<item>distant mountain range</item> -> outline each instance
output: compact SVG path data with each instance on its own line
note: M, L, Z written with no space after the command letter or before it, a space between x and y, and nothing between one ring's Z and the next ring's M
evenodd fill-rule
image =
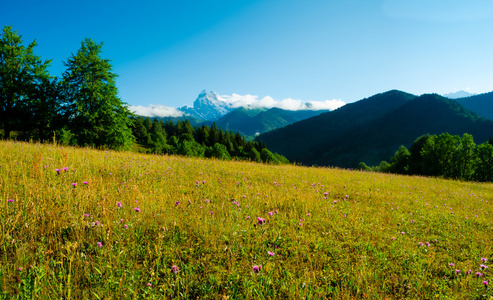
M477 94L467 92L462 90L458 91L444 94L441 96L443 96L450 99L455 99L468 97L476 95Z
M323 110L308 110L308 105L302 110L293 111L276 108L235 107L221 98L217 93L203 90L191 106L185 106L178 109L186 114L180 117L158 117L159 119L176 121L188 119L193 126L210 125L215 122L218 127L228 131L239 132L251 139L260 134L257 140L262 140L271 150L285 156L290 160L309 165L327 165L345 167L354 167L360 162L364 162L368 165L378 165L380 161L389 159L400 145L410 146L415 139L423 134L439 134L445 132L452 134L471 133L478 144L493 136L493 92L477 95L459 93L468 97L451 99L455 95L447 94L449 98L433 94L418 96L395 90L376 95L341 107L333 111Z
M389 159L400 145L410 146L416 138L424 134L440 134L444 132L461 135L466 132L473 135L477 144L487 141L493 134L493 121L479 115L466 107L474 107L485 115L485 111L493 112L493 93L478 95L460 99L456 101L434 94L428 94L417 96L400 91L392 90L344 106L336 110L324 113L260 135L257 140L264 142L270 150L285 156L290 160L307 165L325 165L344 167L356 167L359 162L364 162L368 165L378 165L380 161Z
M213 91L209 92L203 90L198 96L192 106L184 106L178 109L186 115L179 117L157 117L158 119L175 121L188 119L193 126L209 125L215 122L218 127L228 131L239 132L244 135L253 138L254 135L285 126L301 120L309 118L330 110L311 110L311 104L307 103L301 104L303 109L294 111L277 108L237 107L221 99L219 95Z

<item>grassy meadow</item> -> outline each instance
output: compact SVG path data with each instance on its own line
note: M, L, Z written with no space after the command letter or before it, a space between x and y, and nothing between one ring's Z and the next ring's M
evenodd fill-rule
M402 176L327 168L264 165L255 163L141 154L3 141L0 146L0 299L326 299L491 299L493 295L493 266L488 268L493 257L493 184L463 182L433 178Z

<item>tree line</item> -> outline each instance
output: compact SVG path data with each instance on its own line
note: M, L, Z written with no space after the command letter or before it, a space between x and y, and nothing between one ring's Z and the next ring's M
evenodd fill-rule
M247 142L239 133L225 132L214 124L210 128L205 125L199 128L193 128L188 121L166 122L136 116L129 111L128 105L119 98L115 81L117 76L112 69L111 61L101 57L103 43L97 43L88 38L82 41L80 49L64 62L66 69L60 78L50 75L48 69L52 60L43 60L33 52L37 44L35 40L25 48L21 36L9 26L4 26L0 42L0 136L5 139L15 138L19 140L55 141L67 145L88 146L121 150L131 150L135 142L143 145L147 152L177 154L189 156L248 159L259 162L286 163L287 159L280 155L271 153L263 143Z
M416 139L409 149L402 145L395 153L390 162L382 161L379 166L373 167L369 167L363 162L360 163L358 168L362 170L387 172L400 174L434 176L456 179L489 182L493 181L493 138L482 144L476 145L472 135L466 133L461 136L444 133L439 135L424 135Z
M136 142L144 146L146 152L162 154L164 153L198 157L213 157L221 159L236 159L278 164L290 162L283 156L272 152L267 149L264 143L253 141L247 141L239 132L225 131L217 127L215 122L210 127L206 125L198 126L193 127L188 120L174 122L170 120L164 121L157 118L152 119L148 117L137 116L132 118L133 124L133 135L135 136Z

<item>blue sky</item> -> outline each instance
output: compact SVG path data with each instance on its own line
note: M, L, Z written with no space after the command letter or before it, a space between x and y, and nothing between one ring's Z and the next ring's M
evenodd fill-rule
M213 90L222 95L269 97L276 100L293 99L304 101L322 101L334 99L351 102L394 88L415 94L435 92L439 94L461 90L479 93L493 91L493 0L346 0L342 1L322 0L211 1L207 0L130 1L24 0L7 0L0 3L0 25L10 25L22 35L25 44L37 40L36 53L45 59L52 59L51 74L59 77L65 69L63 62L80 48L80 43L85 37L104 42L103 57L111 59L116 74L119 96L130 105L161 105L175 107L191 105L202 89Z

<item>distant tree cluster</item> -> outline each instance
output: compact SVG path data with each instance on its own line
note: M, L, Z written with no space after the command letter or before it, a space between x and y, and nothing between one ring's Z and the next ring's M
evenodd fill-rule
M219 129L214 122L211 127L204 125L200 127L193 127L188 120L174 122L170 120L165 121L153 118L139 116L132 118L133 126L133 133L137 143L143 145L146 152L161 154L175 154L187 156L202 157L213 157L226 160L231 158L277 164L290 162L283 156L268 150L263 142L247 141L241 134Z
M382 161L378 167L369 167L362 163L359 164L359 169L414 175L438 176L448 178L486 182L493 182L493 137L488 142L478 145L474 143L473 136L469 134L465 134L461 137L457 135L451 135L447 133L439 135L425 135L416 139L409 150L404 146L401 146L395 153L390 162Z

